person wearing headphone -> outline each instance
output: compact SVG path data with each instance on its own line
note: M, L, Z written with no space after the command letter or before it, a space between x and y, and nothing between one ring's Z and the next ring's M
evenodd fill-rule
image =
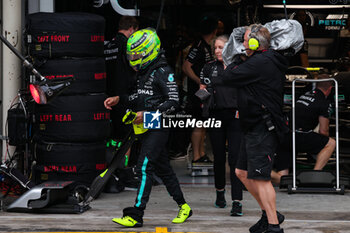
M250 232L283 232L279 224L283 222L284 216L276 211L276 194L271 182L271 173L274 154L280 140L289 129L284 123L282 110L283 102L283 89L285 78L285 72L288 66L288 60L276 51L269 48L270 46L271 35L267 29L261 25L254 24L246 28L243 44L248 58L242 63L238 65L234 63L228 66L223 73L223 82L238 89L238 107L240 115L240 122L242 133L240 152L235 171L237 176L257 201L262 210L262 215L260 220L249 229Z

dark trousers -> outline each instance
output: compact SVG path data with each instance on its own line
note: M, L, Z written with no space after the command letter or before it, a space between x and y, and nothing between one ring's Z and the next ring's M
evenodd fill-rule
M141 143L141 149L137 164L137 173L141 181L137 191L137 196L135 202L135 207L139 209L144 210L149 199L153 183L153 173L160 177L166 187L168 192L179 205L185 203L185 201L177 178L170 164L168 156L166 147L168 139L169 134L168 130L161 129L159 130L150 130L144 134Z
M229 109L225 109L211 114L211 117L214 117L222 122L221 128L216 129L214 128L209 130L210 139L214 156L214 167L215 189L224 189L226 182L226 141L228 141L228 161L230 168L231 194L232 200L242 200L242 183L237 177L235 173L235 168L238 157L240 147L241 135L239 120L235 118L234 110Z

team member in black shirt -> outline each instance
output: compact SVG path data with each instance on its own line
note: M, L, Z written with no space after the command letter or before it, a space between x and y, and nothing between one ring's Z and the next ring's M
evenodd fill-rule
M332 88L332 81L328 81L324 82L316 83L316 89L308 92L301 96L299 98L296 103L295 110L296 147L296 151L316 155L316 162L313 170L322 170L327 163L335 148L335 140L329 137L329 128L330 104L327 98L331 92ZM288 169L292 163L292 155L291 157L292 150L291 135L288 136L277 152L277 158L275 164L275 166L278 172L277 177L277 181L279 181L281 175L285 175L288 174ZM319 79L323 79L330 78L328 74L322 74L317 77ZM318 133L313 131L319 124L319 129Z
M188 101L191 109L190 112L196 119L202 119L201 108L201 103L199 99L195 96L195 92L199 89L200 80L199 76L202 69L205 64L209 62L214 60L211 51L210 43L214 38L216 34L217 26L217 20L210 18L206 17L201 21L200 28L202 36L200 40L194 43L190 50L188 55L182 67L183 71L188 77L187 81L188 95ZM211 162L205 154L204 144L205 134L205 128L195 128L192 133L191 139L192 143L193 155L193 163L198 162Z
M128 62L126 58L126 49L127 41L131 34L138 30L138 22L136 18L131 16L122 16L119 21L118 32L112 40L105 44L105 55L107 74L107 94L110 96L119 96L127 94L130 89L133 85L135 77L135 71L130 67ZM111 112L111 116L113 128L112 132L114 137L119 140L124 138L128 131L128 127L122 123L122 118L125 114L127 108L121 104L114 108Z
M226 164L226 140L228 143L228 161L230 168L231 191L232 203L231 216L242 216L242 206L240 202L242 199L242 185L235 173L235 167L239 152L241 133L240 134L239 116L237 102L237 92L236 88L228 86L222 83L222 75L226 67L223 62L222 53L225 44L228 40L227 35L222 35L215 39L214 47L217 60L206 64L203 68L200 75L201 83L200 88L210 91L211 95L209 110L210 112L210 117L222 121L222 127L210 129L209 133L214 157L214 172L216 193L217 195L215 205L220 208L224 208L226 205L225 194L226 174L225 170Z

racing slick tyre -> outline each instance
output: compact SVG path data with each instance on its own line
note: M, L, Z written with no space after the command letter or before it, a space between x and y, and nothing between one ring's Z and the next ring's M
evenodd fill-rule
M64 96L58 96L46 105L35 105L34 116L34 140L37 141L64 142L90 142L103 141L109 136L110 126L110 113L104 106L105 94L92 94L88 95Z
M102 93L106 92L106 75L105 62L104 58L72 58L70 59L50 59L44 60L40 62L36 61L34 65L37 69L46 79L53 80L57 80L70 77L74 78L74 80L69 88L65 89L60 95L71 95L91 93Z
M34 147L34 155L36 163L33 169L35 183L41 183L47 181L75 181L74 186L79 185L84 185L89 186L95 177L103 171L106 167L105 156L106 150L105 141L89 143L66 143L44 142L36 143Z
M65 57L102 57L104 54L104 39L105 21L103 17L98 15L80 12L54 13L45 13L41 12L39 13L29 14L26 19L26 43L28 47L28 51L29 55L36 57L54 58Z

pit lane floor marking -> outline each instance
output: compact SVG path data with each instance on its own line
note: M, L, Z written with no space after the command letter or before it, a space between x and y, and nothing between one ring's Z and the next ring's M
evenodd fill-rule
M155 232L102 232L92 231L74 232L66 232L68 231L62 232L25 232L28 233L206 233L204 232L172 232L168 232L168 231L167 227L156 227L155 230ZM16 232L10 232L13 233L18 233Z
M292 219L288 218L283 222L297 222L301 223L305 222L310 223L350 223L350 220L339 220L307 219ZM219 217L215 217L209 216L211 217L197 216L191 216L190 220L200 220L221 221L232 220L232 217L226 217L221 216ZM11 220L20 219L31 219L36 218L38 217L28 216L6 216L0 215L1 220L5 220L7 219ZM68 217L62 216L44 216L40 218L47 219L67 219L67 218L71 220L75 219L79 219L82 217L76 216L77 217L72 216ZM242 222L250 222L255 221L259 218L255 217L247 217L243 218L240 218L239 221ZM95 219L106 219L110 220L114 217L108 216L91 216ZM157 219L165 220L169 220L169 218L168 217L164 217L158 216ZM144 220L148 221L152 221L152 218L144 218ZM57 232L49 232L52 233L59 233ZM32 232L26 232L29 233L34 233ZM73 232L76 233L81 233L79 232ZM43 231L42 233L47 233ZM142 232L145 233L147 232ZM158 232L161 233L163 232Z

